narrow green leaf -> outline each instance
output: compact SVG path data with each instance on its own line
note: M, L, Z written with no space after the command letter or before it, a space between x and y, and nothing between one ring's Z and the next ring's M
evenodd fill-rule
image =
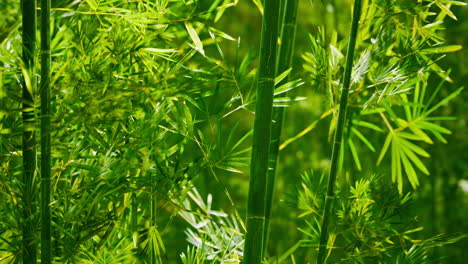
M430 155L424 150L420 147L416 145L405 139L401 138L398 141L400 144L410 149L414 152L420 155L421 156L426 157L430 157Z
M358 170L359 171L363 170L362 169L358 153L357 152L356 148L351 138L349 140L348 138L348 143L353 159L355 162L356 166Z
M227 146L231 145L231 142L234 136L235 131L236 132L240 122L239 121L238 119L231 128L225 144Z
M214 35L218 36L231 41L236 41L236 39L235 39L229 35L224 32L221 31L215 28L211 27L209 27L209 30L214 33Z
M391 157L391 174L392 182L395 183L396 183L398 171L397 173L397 162L399 162L399 160L397 157L397 152L395 151L395 147L393 143L392 144L390 153Z
M457 20L457 18L449 8L438 1L435 1L436 5L447 15L451 17L452 19Z
M205 55L205 51L204 53L203 45L196 31L193 27L193 26L190 22L186 21L185 24L186 29L195 45L195 49L200 52L204 57Z
M360 114L361 116L373 114L386 112L384 108L374 108L372 109L365 109L360 112Z
M398 137L402 138L411 139L409 140L423 141L423 139L419 136L412 133L405 132L401 131L400 130L397 134Z
M421 129L432 131L437 131L441 133L448 134L452 134L452 131L437 124L424 121L418 121L415 125Z
M403 180L401 164L400 159L401 161L400 155L400 151L396 148L397 145L395 141L392 144L392 146L395 146L395 156L394 161L395 159L395 164L391 163L393 164L391 165L396 167L396 173L395 178L397 179L398 189L401 194L403 190Z
M275 89L275 94L273 95L277 96L277 95L285 93L291 90L301 86L305 83L304 82L300 80L293 80L295 81L288 82Z
M424 113L424 116L428 116L428 115L436 110L449 101L455 97L459 95L464 88L465 87L461 87L446 97L433 107Z
M409 103L407 95L403 93L401 96L403 103L403 107L405 112L406 118L408 121L412 121L413 120L413 116L411 112L411 103Z
M416 165L424 174L428 175L430 174L426 167L418 157L418 156L414 154L414 152L410 149L406 147L403 147L401 148L406 155L412 163Z
M174 49L167 49L151 48L144 48L143 50L147 51L147 52L155 54L162 53L171 53L178 52L178 50Z
M393 132L390 132L387 136L381 151L377 161L377 165L379 165L385 155L386 151L387 153L388 147L389 147L393 137Z
M424 54L428 54L443 53L454 52L462 49L464 47L461 45L449 45L445 46L435 47L423 49L418 53Z
M446 2L446 3L460 6L464 6L468 5L468 3L464 2L451 0L448 0L444 2Z
M369 122L364 121L360 120L353 120L352 123L356 125L369 128L378 132L383 132L383 130L378 126Z
M352 132L369 148L372 152L375 152L375 149L371 143L366 139L362 133L355 128L353 128L355 127L351 128Z
M413 123L413 125L408 127L410 128L410 130L416 135L420 137L423 141L427 143L432 144L434 143L430 137L422 130L419 128Z
M447 144L448 142L439 132L435 131L431 131L434 136L442 142L442 143Z
M415 171L412 165L409 161L404 151L401 151L400 153L400 157L403 164L404 169L410 182L410 183L415 190L418 185L419 185L419 182Z
M287 70L283 72L275 78L275 86L279 84L282 80L286 78L292 70L292 68L291 68L287 69Z

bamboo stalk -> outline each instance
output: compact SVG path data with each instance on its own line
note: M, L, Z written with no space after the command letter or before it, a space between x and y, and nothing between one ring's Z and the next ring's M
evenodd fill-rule
M150 225L149 230L153 229L151 228L156 228L157 208L157 199L155 193L155 183L152 183L152 190L150 200ZM159 263L158 261L158 257L154 249L155 248L154 241L153 239L153 244L152 242L147 244L152 246L149 247L149 253L148 258L149 256L148 264L154 264ZM152 238L149 237L152 232L148 232L148 240L151 240ZM153 177L153 175L150 176Z
M274 107L272 117L273 121L269 159L270 163L270 168L268 172L266 203L264 239L264 253L265 255L268 246L270 226L271 216L271 207L272 209L277 164L278 160L279 147L282 127L285 112L283 107ZM281 44L279 47L279 56L277 66L277 74L281 73L287 70L291 67L293 58L293 52L295 44L297 21L298 0L283 0L284 16L282 20L281 31ZM277 86L280 86L289 81L289 77L282 80Z
M41 80L40 87L41 109L41 181L41 264L50 264L52 256L51 249L51 220L50 203L51 189L50 185L51 175L51 140L50 99L50 8L51 4L50 0L41 0Z
M23 59L26 71L22 85L22 97L23 101L22 106L23 131L22 134L23 166L23 207L22 244L23 263L27 263L36 264L37 244L34 238L34 216L36 211L35 206L35 182L34 178L36 166L36 150L34 125L35 121L35 115L32 92L35 90L36 83L34 66L35 62L36 42L36 5L35 0L23 0L21 4L22 12L22 17Z
M263 240L265 221L265 207L266 191L271 130L274 83L276 71L276 53L278 37L279 15L279 11L280 7L279 0L264 1L264 14L262 20L262 24L259 68L257 78L256 105L251 163L249 190L247 216L247 232L245 242L243 263L248 264L257 264L261 263L263 255Z
M331 215L333 213L331 209L334 198L334 187L338 170L338 165L341 147L346 116L348 98L353 61L354 54L361 11L361 0L355 0L351 27L350 38L348 45L343 81L343 87L340 101L340 105L335 133L334 135L333 146L330 169L324 208L323 215L318 256L317 257L317 264L324 264L326 257L326 252L328 240L328 227Z

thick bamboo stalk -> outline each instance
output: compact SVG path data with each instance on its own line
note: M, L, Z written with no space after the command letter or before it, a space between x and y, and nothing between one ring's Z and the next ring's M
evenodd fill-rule
M279 11L280 7L279 0L269 0L264 2L264 12L262 23L260 54L260 60L257 78L256 105L251 163L247 216L247 232L245 242L243 263L248 264L257 264L261 263L263 255L263 240L265 221L265 206L268 165L271 129L274 85L274 80L276 72L276 53L278 37L279 17Z
M276 169L278 161L278 157L281 133L285 110L285 107L274 107L272 117L273 121L269 159L270 163L270 168L268 172L267 188L266 209L265 217L266 217L264 236L264 254L266 253L269 237L271 214L273 199L276 173ZM293 58L293 52L295 44L297 21L298 0L283 0L284 15L281 26L281 44L279 47L279 55L277 67L277 73L279 74L286 71L291 67ZM289 77L278 84L280 86L289 81Z
M22 136L23 164L23 213L22 234L22 251L23 263L36 264L37 244L34 237L34 218L36 210L35 207L35 196L36 190L34 177L36 166L36 150L34 125L35 121L35 116L32 92L35 90L36 82L34 67L35 62L36 42L36 5L35 0L23 0L21 4L22 12L22 17L23 59L26 71L22 86L22 95L23 103L22 108L23 130Z
M350 35L350 39L348 45L343 81L343 87L340 101L340 105L335 133L334 136L330 170L329 175L322 222L319 249L317 260L317 264L324 264L326 257L326 252L328 240L328 227L330 218L333 213L331 209L334 198L334 188L338 170L338 165L341 147L346 116L348 98L353 61L354 54L361 11L361 0L355 0Z
M50 27L50 0L41 0L41 81L40 86L41 108L41 193L41 264L50 264L52 256L51 249L51 221L50 202L51 190L50 186L51 174L51 140L50 99Z

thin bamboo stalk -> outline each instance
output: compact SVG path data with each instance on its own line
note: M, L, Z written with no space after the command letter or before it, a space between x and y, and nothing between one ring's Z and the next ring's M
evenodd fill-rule
M153 184L150 201L150 229L152 228L156 228L157 212L157 198L155 192L155 183L151 183ZM159 263L158 261L158 257L154 249L156 247L153 243L154 243L154 239L152 243L147 244L152 245L148 247L149 251L149 253L148 258L149 256L148 264L154 264ZM153 235L153 233L149 231L148 236ZM151 240L153 238L148 237L148 240Z
M41 109L41 167L41 264L50 264L52 259L51 244L51 219L50 204L51 188L50 184L51 176L51 135L50 100L50 10L51 4L50 0L41 0L41 80L40 87Z
M280 7L279 0L264 1L264 14L262 20L262 24L259 68L257 78L256 105L251 163L249 190L247 216L247 232L245 242L243 263L247 264L257 264L261 263L263 255L263 239L265 223L265 207L266 191L271 130L274 83L276 71L276 55L279 26L279 11Z
M279 147L282 127L285 111L285 107L274 107L272 117L273 121L269 159L270 163L270 168L268 172L266 204L264 239L264 254L266 254L269 238L270 224L271 220L276 171L278 161ZM281 73L287 70L291 67L293 58L293 52L295 44L297 21L298 0L283 0L284 4L281 5L284 9L281 30L281 44L279 47L279 57L277 61L277 74ZM289 81L289 77L282 80L278 85L280 86Z
M35 121L35 116L32 92L35 90L36 84L34 66L35 62L36 42L36 5L35 0L23 0L21 4L22 12L22 17L23 59L26 70L22 86L22 97L23 101L22 108L23 130L22 136L23 160L23 198L23 207L22 244L23 263L36 264L37 246L34 236L34 216L36 211L35 206L35 195L36 191L34 178L36 166L36 149L34 125Z
M353 64L353 60L354 54L361 11L361 0L355 0L350 35L348 46L343 81L343 87L340 101L340 105L335 133L334 136L330 170L329 175L322 222L319 249L316 264L324 264L326 257L326 252L328 240L328 227L332 213L333 213L331 209L334 198L334 187L338 171L338 166L344 128L346 117L348 97L349 92L351 75Z

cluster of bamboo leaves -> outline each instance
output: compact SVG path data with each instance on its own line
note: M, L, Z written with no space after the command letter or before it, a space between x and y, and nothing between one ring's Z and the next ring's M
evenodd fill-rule
M390 1L363 1L363 11L356 49L358 53L352 72L347 130L344 147L350 152L357 170L362 171L362 162L360 158L362 151L370 151L378 153L375 163L380 164L386 156L390 156L391 177L402 194L405 174L414 189L419 185L418 172L429 174L422 159L430 156L417 142L433 144L435 139L445 143L444 134L451 133L439 124L439 120L451 120L451 117L431 116L434 112L461 92L463 88L457 88L440 102L434 101L441 88L451 80L448 72L437 65L447 52L458 51L462 46L446 44L438 32L442 29L443 18L457 19L448 7L452 5L465 5L461 2L451 1L447 3L437 1L410 4ZM342 50L344 46L342 41L338 41L337 32L327 33L327 28L322 28L318 36L311 36L311 51L303 54L304 69L311 73L311 81L321 92L329 94L329 108L321 115L320 120L333 113L330 128L330 136L335 128L334 121L337 117L338 97L342 73L340 66L344 59ZM376 133L386 134L385 144L377 146L369 135ZM435 5L440 12L431 12ZM439 84L434 87L428 85L435 82Z
M361 157L364 150L375 152L380 148L376 162L378 166L389 152L391 157L388 170L393 182L397 184L399 195L403 194L404 175L415 190L419 184L418 170L425 174L430 174L421 158L430 156L418 142L433 144L435 138L446 144L443 135L452 133L439 124L439 120L450 120L450 117L434 117L432 114L462 91L462 87L453 91L439 102L434 101L440 90L447 82L452 82L448 73L438 66L438 61L445 57L445 53L460 50L461 46L445 44L443 39L437 32L446 16L457 19L449 9L450 5L466 5L461 2L452 1L448 2L413 3L388 1L363 1L361 17L356 37L352 27L348 42L358 39L356 46L349 45L346 57L341 50L344 46L336 31L329 31L334 25L328 22L320 28L318 36L310 36L312 50L302 55L305 61L304 69L311 73L311 82L322 93L327 93L329 106L313 124L332 114L329 135L335 134L329 181L323 207L311 209L307 212L316 214L315 222L308 222L309 229L314 232L304 231L308 236L318 240L313 245L319 247L318 263L324 263L335 249L344 249L348 257L341 257L341 261L373 262L388 263L389 260L376 258L382 253L391 257L391 247L385 247L385 238L380 237L374 242L368 241L373 235L361 233L365 230L372 230L371 226L374 219L370 209L375 201L365 194L366 190L370 191L369 184L373 178L368 179L357 172L363 171ZM347 202L335 200L334 195L340 193L333 190L337 175L347 175L346 179L338 179L338 185L346 184ZM348 229L355 232L350 238L342 231L337 230L346 225L347 218L356 213L359 217L358 223ZM353 58L350 48L361 54L356 58L349 77L346 69ZM379 133L386 133L384 144L376 148L374 141ZM333 209L341 204L346 210L340 211L334 216ZM393 230L386 232L379 230L374 234L399 233ZM331 222L336 226L333 232L327 229ZM359 203L349 205L351 199L357 199ZM344 236L346 242L340 241L337 234ZM439 9L439 13L430 12L435 6ZM359 1L355 1L354 11L359 7ZM356 169L349 168L352 164L347 160L352 160ZM414 232L415 230L405 230L403 234ZM427 248L412 249L427 252ZM400 247L406 251L406 246L403 242ZM379 228L385 228L384 223L379 223ZM346 68L341 66L346 58ZM302 198L314 195L302 194ZM411 240L416 244L425 242ZM337 262L338 258L328 261ZM365 169L374 169L371 165ZM376 167L376 171L385 172ZM436 81L438 85L430 85ZM388 244L396 244L389 240ZM337 100L341 93L341 100Z
M186 195L183 187L199 176L206 187L223 186L216 176L219 171L239 171L239 165L246 167L248 149L245 144L250 132L240 135L222 128L235 120L231 117L251 104L252 57L244 56L233 67L225 63L221 43L231 41L236 48L241 43L214 27L227 8L234 6L236 1L215 1L208 5L193 1L120 2L108 1L64 1L55 3L50 15L51 45L50 114L51 124L46 127L50 130L39 129L40 118L44 113L44 103L40 99L42 90L32 85L19 85L15 81L30 76L20 54L22 50L21 22L10 20L1 44L2 94L2 135L1 152L2 196L6 197L6 203L2 204L1 251L0 260L12 264L23 258L26 263L49 253L58 262L120 263L140 260L155 263L178 258L177 252L168 252L162 238L164 234L178 229L170 224L182 205L174 202L172 198ZM39 190L45 165L31 165L28 189L21 180L23 159L26 152L21 150L21 133L24 129L39 137L50 136L52 165L50 182L52 198L50 203L43 197L47 190ZM39 217L45 209L38 209L39 201L52 211L52 233L39 241L39 234L47 235L46 229L37 225ZM34 152L29 160L42 159L46 154L35 142L25 148ZM31 104L27 109L33 115L28 119L31 125L21 121L20 105L26 101ZM46 244L47 240L52 242L52 252L43 249L29 254L27 250ZM25 202L32 208L29 215L23 215L20 210ZM21 86L28 88L29 99L21 99ZM34 50L39 48L33 44L33 59L44 54ZM182 232L182 239L173 242L180 247L184 241ZM28 226L21 231L23 223L15 220L22 219ZM30 68L45 70L37 63ZM45 75L38 74L38 81L43 81ZM39 17L46 18L47 14L42 12ZM39 30L33 25L33 33Z
M451 236L441 234L431 237L422 238L420 234L423 229L415 216L411 213L414 206L412 195L408 193L401 197L396 189L392 186L389 179L384 175L372 175L362 178L350 186L344 185L337 185L334 204L336 211L332 218L336 226L330 231L327 247L327 263L439 263L430 254L433 248L454 243L466 237L466 234L455 235ZM298 229L304 234L301 245L308 248L316 248L320 241L321 225L320 221L324 205L324 196L326 189L325 174L317 175L312 171L307 171L301 177L295 192L296 198L290 200L301 213L297 216L304 221Z

